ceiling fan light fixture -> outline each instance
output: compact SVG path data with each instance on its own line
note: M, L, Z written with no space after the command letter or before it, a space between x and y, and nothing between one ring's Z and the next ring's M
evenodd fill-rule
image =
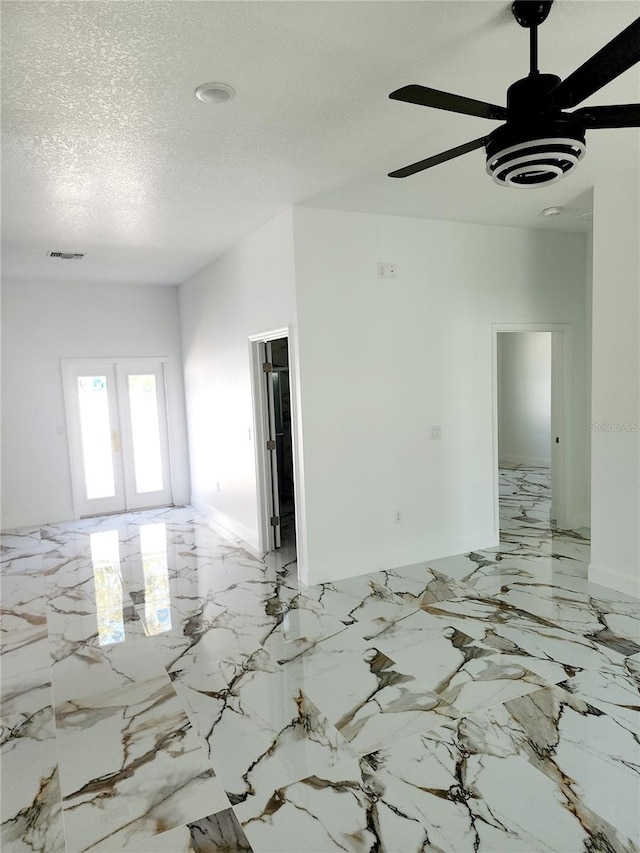
M548 135L531 139L530 131L521 131L517 134L507 125L491 134L486 145L487 156L486 170L494 182L502 186L529 188L544 186L557 182L576 167L585 154L584 132L574 127L568 128L569 122L557 122L562 126L547 128Z

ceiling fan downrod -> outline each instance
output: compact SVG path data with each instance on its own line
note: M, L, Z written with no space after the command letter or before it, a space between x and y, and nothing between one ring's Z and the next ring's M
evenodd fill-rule
M512 14L519 25L530 30L530 76L538 75L538 38L537 34L539 25L545 21L550 11L553 0L514 0L511 7Z
M532 76L539 74L538 65L538 59L537 26L530 27L530 70L529 75Z

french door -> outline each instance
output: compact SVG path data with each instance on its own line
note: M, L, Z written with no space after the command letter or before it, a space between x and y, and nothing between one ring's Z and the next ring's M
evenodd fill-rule
M62 361L62 366L75 506L78 515L85 516L167 505L172 502L163 362L142 360L123 361L107 360Z

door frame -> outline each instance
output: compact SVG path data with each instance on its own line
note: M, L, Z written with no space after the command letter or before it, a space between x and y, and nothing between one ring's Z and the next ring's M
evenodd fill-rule
M107 364L111 366L115 377L118 364L129 366L156 364L162 364L162 396L164 400L167 438L168 466L170 501L169 505L173 505L174 497L174 460L172 450L172 434L170 414L170 395L167 366L171 359L167 356L108 357L90 357L61 358L60 362L67 440L68 461L72 493L72 502L74 519L78 520L82 518L80 509L84 487L84 483L77 466L73 463L70 444L75 441L78 447L81 439L76 418L72 417L71 413L76 404L70 395L71 384L68 380L77 369L90 369ZM113 391L119 405L117 386ZM129 510L136 511L144 507ZM122 424L120 440L122 441ZM100 514L110 514L108 511Z
M276 447L266 454L268 463L271 501L271 515L281 519L279 483L280 485L277 450L276 424L273 373L263 373L262 388L267 384L268 389L266 393L266 434L268 438L276 443ZM269 524L269 538L270 550L280 548L282 543L280 524L276 526ZM272 339L259 344L259 351L261 355L269 363L273 363L272 348Z
M269 341L286 338L288 343L289 376L291 403L291 418L296 546L299 573L306 564L305 511L302 484L302 458L298 375L293 327L290 325L248 336L253 410L253 423L258 525L258 550L262 556L274 548L274 539L270 521L271 504L270 487L270 471L271 463L266 445L268 433L267 408L268 402L262 367L262 346Z
M551 332L551 431L552 511L559 529L572 529L573 507L572 480L572 421L571 388L572 326L568 323L492 323L493 464L494 490L494 529L498 541L500 535L499 502L498 406L498 334L505 332Z

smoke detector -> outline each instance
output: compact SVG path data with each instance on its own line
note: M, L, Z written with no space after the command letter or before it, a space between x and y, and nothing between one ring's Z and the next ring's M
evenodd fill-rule
M227 84L216 82L209 82L201 85L197 87L194 94L196 98L205 103L214 104L220 104L225 103L232 99L235 95L235 90Z

